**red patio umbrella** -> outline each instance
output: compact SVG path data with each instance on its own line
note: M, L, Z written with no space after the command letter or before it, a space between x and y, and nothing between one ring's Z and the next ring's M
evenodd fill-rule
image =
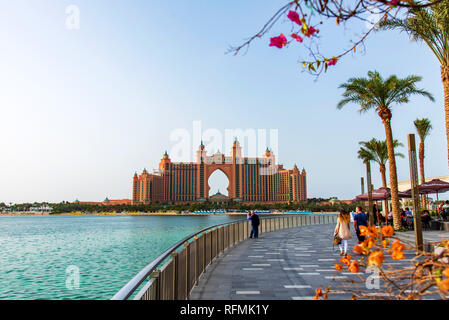
M421 194L425 194L436 193L437 201L437 207L439 202L438 195L439 193L443 193L449 191L449 183L441 180L439 179L433 179L433 180L423 183L418 186L419 192ZM411 189L410 189L406 191L407 194L411 194Z
M391 192L390 188L382 187L372 191L372 197L373 201L388 200L392 199L391 198ZM358 201L368 201L368 193L367 193L360 195L356 196L355 200ZM402 198L408 198L411 196L405 192L398 192L399 197Z

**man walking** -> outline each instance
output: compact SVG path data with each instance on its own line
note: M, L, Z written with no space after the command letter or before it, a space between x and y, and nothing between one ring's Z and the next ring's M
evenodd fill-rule
M365 240L365 236L361 236L359 228L361 226L367 226L368 224L368 215L363 212L361 207L357 205L356 209L356 213L354 216L354 228L356 231L356 233L358 240L359 245L361 243Z

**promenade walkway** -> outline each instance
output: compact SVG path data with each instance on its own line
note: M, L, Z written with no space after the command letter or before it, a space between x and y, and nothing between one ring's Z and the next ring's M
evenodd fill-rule
M358 275L365 279L374 274L366 273L355 274L343 271L336 271L334 266L340 258L338 246L333 249L332 240L334 225L311 225L260 234L258 239L248 239L227 250L210 265L199 281L198 286L194 288L190 298L192 300L304 300L312 299L318 286L323 289L330 286L338 291L334 294L329 295L329 299L350 299L353 294L340 291L346 280L360 280ZM407 260L392 261L390 257L386 257L385 264L399 268L410 266L410 258L414 257L414 252L405 252ZM367 289L365 283L356 286L375 295L383 297L383 284L380 282L380 289ZM348 253L352 254L352 248L358 241L353 231L353 238L349 242Z

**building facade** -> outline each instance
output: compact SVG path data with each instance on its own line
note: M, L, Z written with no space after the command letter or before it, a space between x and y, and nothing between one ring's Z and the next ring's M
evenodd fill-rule
M263 157L259 158L242 157L241 146L235 139L230 155L226 156L219 152L208 156L202 142L198 149L195 162L177 163L171 161L166 151L159 164L159 168L152 173L147 172L146 168L139 176L136 172L133 178L132 202L136 204L141 203L192 203L200 201L208 201L210 188L208 181L211 174L217 170L221 171L227 176L229 183L227 190L229 200L244 203L298 203L307 200L307 186L305 170L299 171L296 165L290 170L284 169L282 165L276 164L274 155L268 148Z

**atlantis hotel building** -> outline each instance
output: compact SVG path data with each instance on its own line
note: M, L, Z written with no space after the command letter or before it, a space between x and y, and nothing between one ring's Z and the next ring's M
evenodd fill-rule
M298 203L307 200L306 181L306 173L304 169L300 172L296 165L290 170L284 169L282 165L276 165L274 155L268 148L262 158L254 158L242 157L241 147L236 138L229 157L218 152L212 155L208 156L202 142L196 154L196 162L180 163L171 162L169 156L166 152L160 162L159 168L152 173L148 173L145 168L139 176L135 173L133 179L133 196L132 200L133 204L166 203L191 203L205 201L212 201L214 196L209 197L209 177L215 170L221 170L229 180L227 200L244 203ZM224 197L220 193L220 198Z

